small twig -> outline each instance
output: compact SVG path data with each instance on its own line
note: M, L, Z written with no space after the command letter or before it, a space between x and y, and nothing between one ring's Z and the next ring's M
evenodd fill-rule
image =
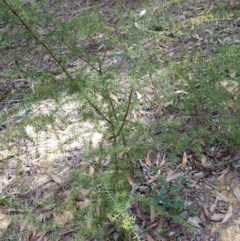
M119 136L125 124L127 116L128 116L129 112L132 99L133 89L133 88L132 86L130 93L128 103L127 109L124 116L122 123L119 130L116 135L116 138Z
M96 105L87 98L87 102L89 103L91 107L93 107L95 111L96 111L99 116L101 116L110 126L112 123L112 121L106 117Z
M128 103L127 109L124 116L122 123L117 133L115 135L115 132L113 124L111 124L111 126L113 134L113 146L116 147L117 143L117 139L121 133L122 130L125 124L127 116L128 116L129 111L131 103L133 91L133 87L132 86L130 93ZM116 173L120 172L119 171L118 159L116 151L115 150L114 155L116 167ZM116 121L117 119L117 117L115 113L115 109L110 97L109 96L111 106L115 115ZM123 142L125 145L125 141L123 137Z
M107 52L107 48L106 51L105 50L104 55L102 59L100 61L100 58L98 62L99 66L99 74L102 75L102 67L106 57Z
M110 96L108 95L109 100L113 113L115 119L117 122L117 117L114 105Z
M233 162L239 161L240 159L240 157L236 157L235 159L228 161L227 162L227 163L220 163L213 165L213 167L217 167L226 165L227 164L227 165Z
M9 104L17 103L21 101L21 99L16 99L16 100L2 101L0 101L0 104L6 104L11 105Z
M100 74L101 74L101 71L97 68L84 58L82 56L78 56L82 61L89 65L89 66ZM63 40L63 43L72 51L76 52L76 50L74 49L67 43Z
M12 84L13 86L13 84L21 82L30 83L30 81L23 79L15 79L17 80L13 80L10 84Z

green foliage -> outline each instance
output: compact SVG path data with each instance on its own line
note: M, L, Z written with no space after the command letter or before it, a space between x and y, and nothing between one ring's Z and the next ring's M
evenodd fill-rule
M137 231L135 227L135 219L128 211L130 204L130 196L129 187L127 183L126 171L118 174L117 178L115 173L100 173L96 176L92 176L78 172L75 173L76 177L76 185L79 185L79 182L85 188L90 188L89 196L92 202L89 206L84 209L80 210L76 213L76 220L81 219L81 225L84 227L79 237L82 236L86 236L86 237L90 235L98 237L102 240L106 240L107 232L107 228L112 227L116 227L123 237L127 235L130 237L138 237ZM85 220L82 220L83 215Z
M167 230L167 226L165 224L162 228L158 229L159 234L165 234Z
M179 223L192 230L194 229L188 222L184 220L180 217L179 216L180 206L182 209L182 205L177 204L176 208L178 208L172 212L163 208L163 207L159 205L159 201L154 199L152 196L148 197L144 196L140 194L136 194L135 197L140 203L141 209L144 212L148 212L150 208L150 205L154 207L156 217L157 216L162 216L169 220L170 220L173 222ZM160 196L156 196L157 200L159 197ZM170 199L169 203L172 202ZM177 198L175 195L174 198Z
M156 180L163 186L157 191L158 195L154 196L154 200L159 203L164 211L168 212L172 215L177 215L184 207L184 202L179 196L181 191L184 187L182 184L184 177L185 176L181 176L176 184L174 184L170 185L167 181L165 177L161 177Z
M14 205L14 203L11 199L10 197L1 197L0 200L0 204L3 205L8 205L6 206L10 207Z
M238 67L240 61L238 48L234 45L230 46L225 45L220 47L213 46L215 53L209 57L205 56L201 56L199 52L195 51L195 56L192 57L194 64L187 61L182 67L178 66L174 66L176 76L180 77L182 81L182 86L188 94L182 99L181 103L195 122L194 131L191 135L195 140L199 140L202 138L212 140L212 136L218 135L218 138L223 139L228 139L233 146L239 143L239 130L237 122L239 115L239 87L238 89L239 79ZM227 138L226 131L228 127L231 133ZM214 112L218 115L217 119L213 118ZM221 126L222 128L218 130L216 126Z

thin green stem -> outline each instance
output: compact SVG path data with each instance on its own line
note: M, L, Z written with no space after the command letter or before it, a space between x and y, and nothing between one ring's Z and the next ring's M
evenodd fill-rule
M131 87L131 90L129 96L128 104L127 109L124 116L123 120L118 132L117 131L116 138L120 135L123 128L126 122L126 119L129 113L131 102L132 101L133 87Z

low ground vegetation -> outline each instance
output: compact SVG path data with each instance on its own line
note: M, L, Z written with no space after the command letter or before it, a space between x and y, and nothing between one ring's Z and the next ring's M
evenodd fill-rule
M21 1L3 0L0 4L0 48L1 54L0 71L0 161L1 173L0 212L1 240L206 240L230 240L232 236L226 227L236 220L240 193L236 181L239 175L239 147L240 143L239 118L240 93L239 89L240 39L240 4L236 1L190 1L186 0L154 1L42 1Z

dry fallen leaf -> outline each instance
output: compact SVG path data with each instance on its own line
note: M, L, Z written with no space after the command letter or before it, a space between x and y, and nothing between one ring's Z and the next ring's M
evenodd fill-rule
M41 213L37 216L37 220L40 222L45 222L51 218L52 216L52 212L50 211L45 211L47 212Z
M36 240L38 241L42 241L43 240L44 241L49 239L44 237L47 237L45 236L47 233L47 231L42 231L44 232L37 233L40 235L38 239Z
M21 241L30 241L31 235L29 234L24 234L21 239Z
M80 191L80 193L86 197L88 195L89 191L88 189L81 188Z
M145 159L146 164L150 167L152 167L152 163L149 157L149 155L147 155L147 157Z
M198 34L193 35L194 38L200 41L201 41L205 38L200 37Z
M189 73L188 76L189 80L193 80L194 76L194 74L193 73Z
M110 97L118 104L119 104L118 97L113 94L110 94Z
M43 241L48 241L49 239L49 237L48 236L44 236L44 237Z
M141 100L142 98L142 94L140 94L140 93L136 91L136 93L138 100Z
M209 217L210 215L210 213L208 211L206 206L204 205L202 205L202 208L206 216Z
M178 90L174 92L176 93L174 94L178 94L181 95L179 94L185 95L189 94L184 90Z
M51 175L49 174L52 180L59 184L60 185L64 184L63 183L63 182L60 178L55 175Z
M200 139L199 141L202 145L204 148L206 145L205 143L204 140Z
M195 182L194 180L190 186L192 188L194 188L198 182L198 180L195 180Z
M230 201L229 198L226 197L226 196L219 192L216 193L216 194L218 198L222 200L227 203L231 202Z
M234 70L230 70L229 75L230 78L234 79L236 76L237 72Z
M101 216L101 211L99 206L97 206L96 209L96 214L98 218Z
M155 210L153 205L150 205L150 220L152 224L155 220Z
M35 238L37 234L37 231L35 230L33 230L32 234L32 238Z
M133 188L133 186L135 183L134 179L130 176L128 178L128 182Z
M194 226L194 227L202 229L203 228L199 225L201 222L201 220L197 217L188 217L187 222L188 222Z
M73 219L75 210L73 209L74 210L69 211L71 210L62 210L58 212L57 211L54 213L54 217L56 222L59 226L63 226L67 224L69 221Z
M155 241L155 239L154 239L148 234L146 234L146 237L147 241Z
M159 223L160 222L156 221L152 223L148 226L147 225L147 229L152 229L152 228L157 226Z
M38 160L34 160L36 161L32 162L32 164L40 169L41 173L41 174L45 174L46 172L46 167L42 166L43 165L39 163Z
M217 204L216 200L215 203L213 203L210 207L210 212L213 213L216 208Z
M222 80L220 83L221 86L230 93L234 95L236 95L238 93L239 83L236 81L229 79L225 80Z
M152 97L150 95L146 94L147 99L150 101L152 101Z
M77 197L76 196L76 201L85 201L86 198L89 192L89 190L85 189L79 189L79 193Z
M223 179L225 175L229 173L230 169L229 171L229 167L226 168L226 169L221 172L221 176L220 176L216 179L219 181Z
M154 176L155 177L150 177L148 181L147 180L147 184L150 184L154 182L157 178Z
M157 175L151 176L150 176L149 180L146 182L149 184L153 182L159 177L161 173L161 169L159 169L157 173L155 174Z
M222 221L225 215L226 214L214 214L209 217L208 218L212 221Z
M201 159L201 163L204 168L206 168L208 166L207 163L207 159L205 155L203 155Z
M163 104L159 104L156 109L155 114L158 115L161 113L162 113L163 109Z
M160 163L159 167L163 167L161 166L165 165L166 161L166 152L164 152L162 158L161 162Z
M76 202L76 207L80 209L84 209L86 207L90 204L90 200L88 199L83 200L85 201L80 201Z
M29 222L30 221L24 220L20 223L20 230L21 232L25 230Z
M11 220L10 220L9 216L2 213L0 213L0 238L2 233L2 232L6 231L10 225L11 224Z
M216 235L216 233L218 233L220 229L221 228L222 228L220 225L220 223L214 223L214 226L213 224L209 231L209 235L212 237L215 237ZM210 240L205 240L208 241Z
M92 165L90 166L89 167L89 174L92 175L94 174L95 170L93 165Z
M85 162L81 162L80 165L79 169L82 170L86 170L89 166L89 164Z
M233 212L233 208L231 204L230 203L227 213L226 212L225 216L222 221L221 223L223 224L223 223L227 222L230 217L232 216Z
M41 212L37 218L39 222L45 222L45 215L42 213Z
M239 203L240 203L240 191L238 187L236 186L234 187L233 188L233 192L235 196Z
M158 168L160 163L161 154L162 153L158 152L156 158L156 162L155 163Z
M183 155L181 167L184 168L186 167L188 157L185 151L183 154Z
M183 175L182 173L175 173L170 175L169 175L166 180L168 182L169 182Z
M215 214L215 213L213 214L209 213L209 212L206 207L207 206L202 205L203 210L208 219L212 221L222 221L225 215L226 214Z
M217 203L219 199L220 198L216 197L215 202L211 205L210 210L211 213L213 213L217 206Z

